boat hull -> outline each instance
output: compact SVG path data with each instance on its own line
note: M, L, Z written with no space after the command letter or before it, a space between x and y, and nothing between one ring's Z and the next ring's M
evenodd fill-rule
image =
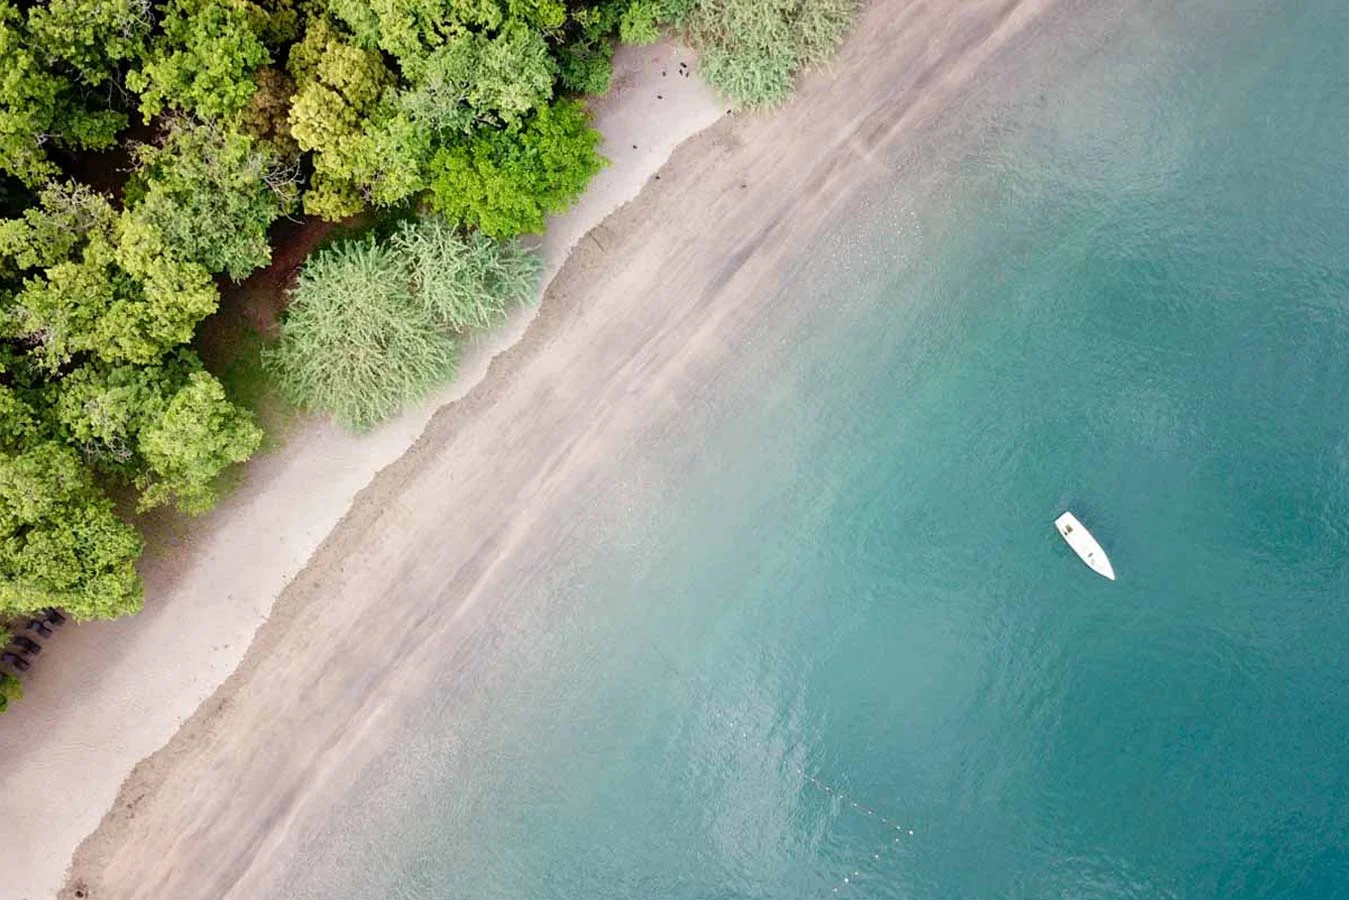
M1108 579L1114 581L1115 575L1112 564L1102 547L1091 534L1071 512L1065 512L1055 520L1055 526L1063 538L1085 564L1095 572Z

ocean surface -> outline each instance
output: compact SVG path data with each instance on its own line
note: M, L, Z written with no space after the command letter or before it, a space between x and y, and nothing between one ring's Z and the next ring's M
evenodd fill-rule
M864 192L781 303L781 316L694 393L683 415L656 425L620 455L579 516L539 551L552 561L483 616L391 743L294 860L286 900L808 900L833 898L1349 898L1349 4L1342 0L1162 0L1065 4L1005 53ZM1081 565L1051 526L1060 511L1073 509L1108 549L1120 579L1111 584Z

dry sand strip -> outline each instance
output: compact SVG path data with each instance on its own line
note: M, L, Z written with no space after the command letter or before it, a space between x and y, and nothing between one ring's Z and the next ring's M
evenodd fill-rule
M393 735L393 726L434 660L453 650L474 610L509 603L509 584L569 504L584 501L584 486L653 418L675 416L688 387L732 358L736 341L769 316L782 276L806 260L839 203L877 176L877 161L891 157L911 126L930 117L1052 0L881 0L870 7L830 75L810 79L798 101L771 116L728 119L683 146L639 198L615 215L569 259L521 342L494 360L486 378L467 398L438 414L411 451L380 474L278 602L238 669L165 748L138 766L98 830L80 848L62 897L173 900L271 898L301 835L340 796L364 760ZM61 814L59 796L47 814Z
M141 565L148 593L145 611L132 619L65 627L25 681L26 699L0 718L0 793L6 814L0 818L0 900L42 900L56 895L77 845L95 829L135 765L164 745L237 666L273 603L380 470L395 461L416 441L437 408L464 396L485 372L490 359L520 337L534 312L531 308L466 353L460 380L427 403L368 435L354 435L326 422L308 420L287 436L284 448L249 462L242 483L215 511L199 520L165 519L150 524L149 550ZM596 123L606 137L601 152L611 161L567 214L551 218L541 249L551 278L581 238L608 215L640 192L679 143L723 117L725 106L698 79L661 76L695 60L687 50L669 43L619 50L612 91L592 103Z

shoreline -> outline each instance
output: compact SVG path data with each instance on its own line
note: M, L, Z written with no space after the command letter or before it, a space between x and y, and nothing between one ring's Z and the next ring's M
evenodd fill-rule
M612 454L654 417L676 418L686 380L733 361L736 341L752 336L751 324L770 315L776 284L807 256L843 199L886 171L884 160L914 124L924 121L1053 0L940 4L882 0L868 8L830 73L809 79L797 100L774 115L725 120L682 144L661 172L667 176L596 227L569 258L522 337L498 356L464 399L438 411L409 449L365 486L280 598L239 665L162 749L137 764L102 823L80 846L62 897L266 897L309 819L319 816L390 729L432 662L457 647L472 617L501 597L554 513L583 498L586 482L613 465ZM369 645L381 648L377 659L360 652Z
M541 306L537 303L515 312L505 324L466 343L459 377L420 405L362 436L323 420L305 416L279 434L279 446L247 463L240 482L210 514L194 520L160 514L147 519L147 552L140 565L147 586L144 611L126 619L68 625L25 683L25 699L0 719L0 789L10 814L0 822L0 840L22 864L0 873L0 899L31 900L54 896L65 881L75 850L111 811L137 766L167 745L235 672L279 599L381 471L415 445L437 412L475 391L493 359L519 341ZM699 80L662 78L660 71L697 58L689 49L665 39L651 46L618 48L611 91L589 101L595 124L605 138L600 152L610 161L566 214L550 217L545 234L536 239L544 264L539 290L540 297L583 238L644 188L680 143L722 118L723 102ZM82 804L49 815L58 796L81 797Z

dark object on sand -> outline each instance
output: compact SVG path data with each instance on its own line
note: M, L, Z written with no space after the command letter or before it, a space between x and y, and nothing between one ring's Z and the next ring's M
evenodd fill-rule
M42 652L42 645L24 636L17 636L12 639L12 644L19 647L21 651L29 655L36 655Z
M40 619L32 619L24 626L28 630L36 631L40 636L47 637L51 636L53 632L46 622Z
M30 667L30 662L22 656L12 652L7 651L0 654L0 664L4 663L8 663L14 666L18 671L27 671Z
M49 608L43 611L42 616L45 622L54 625L58 627L65 624L66 620L65 616L57 610L53 608Z

